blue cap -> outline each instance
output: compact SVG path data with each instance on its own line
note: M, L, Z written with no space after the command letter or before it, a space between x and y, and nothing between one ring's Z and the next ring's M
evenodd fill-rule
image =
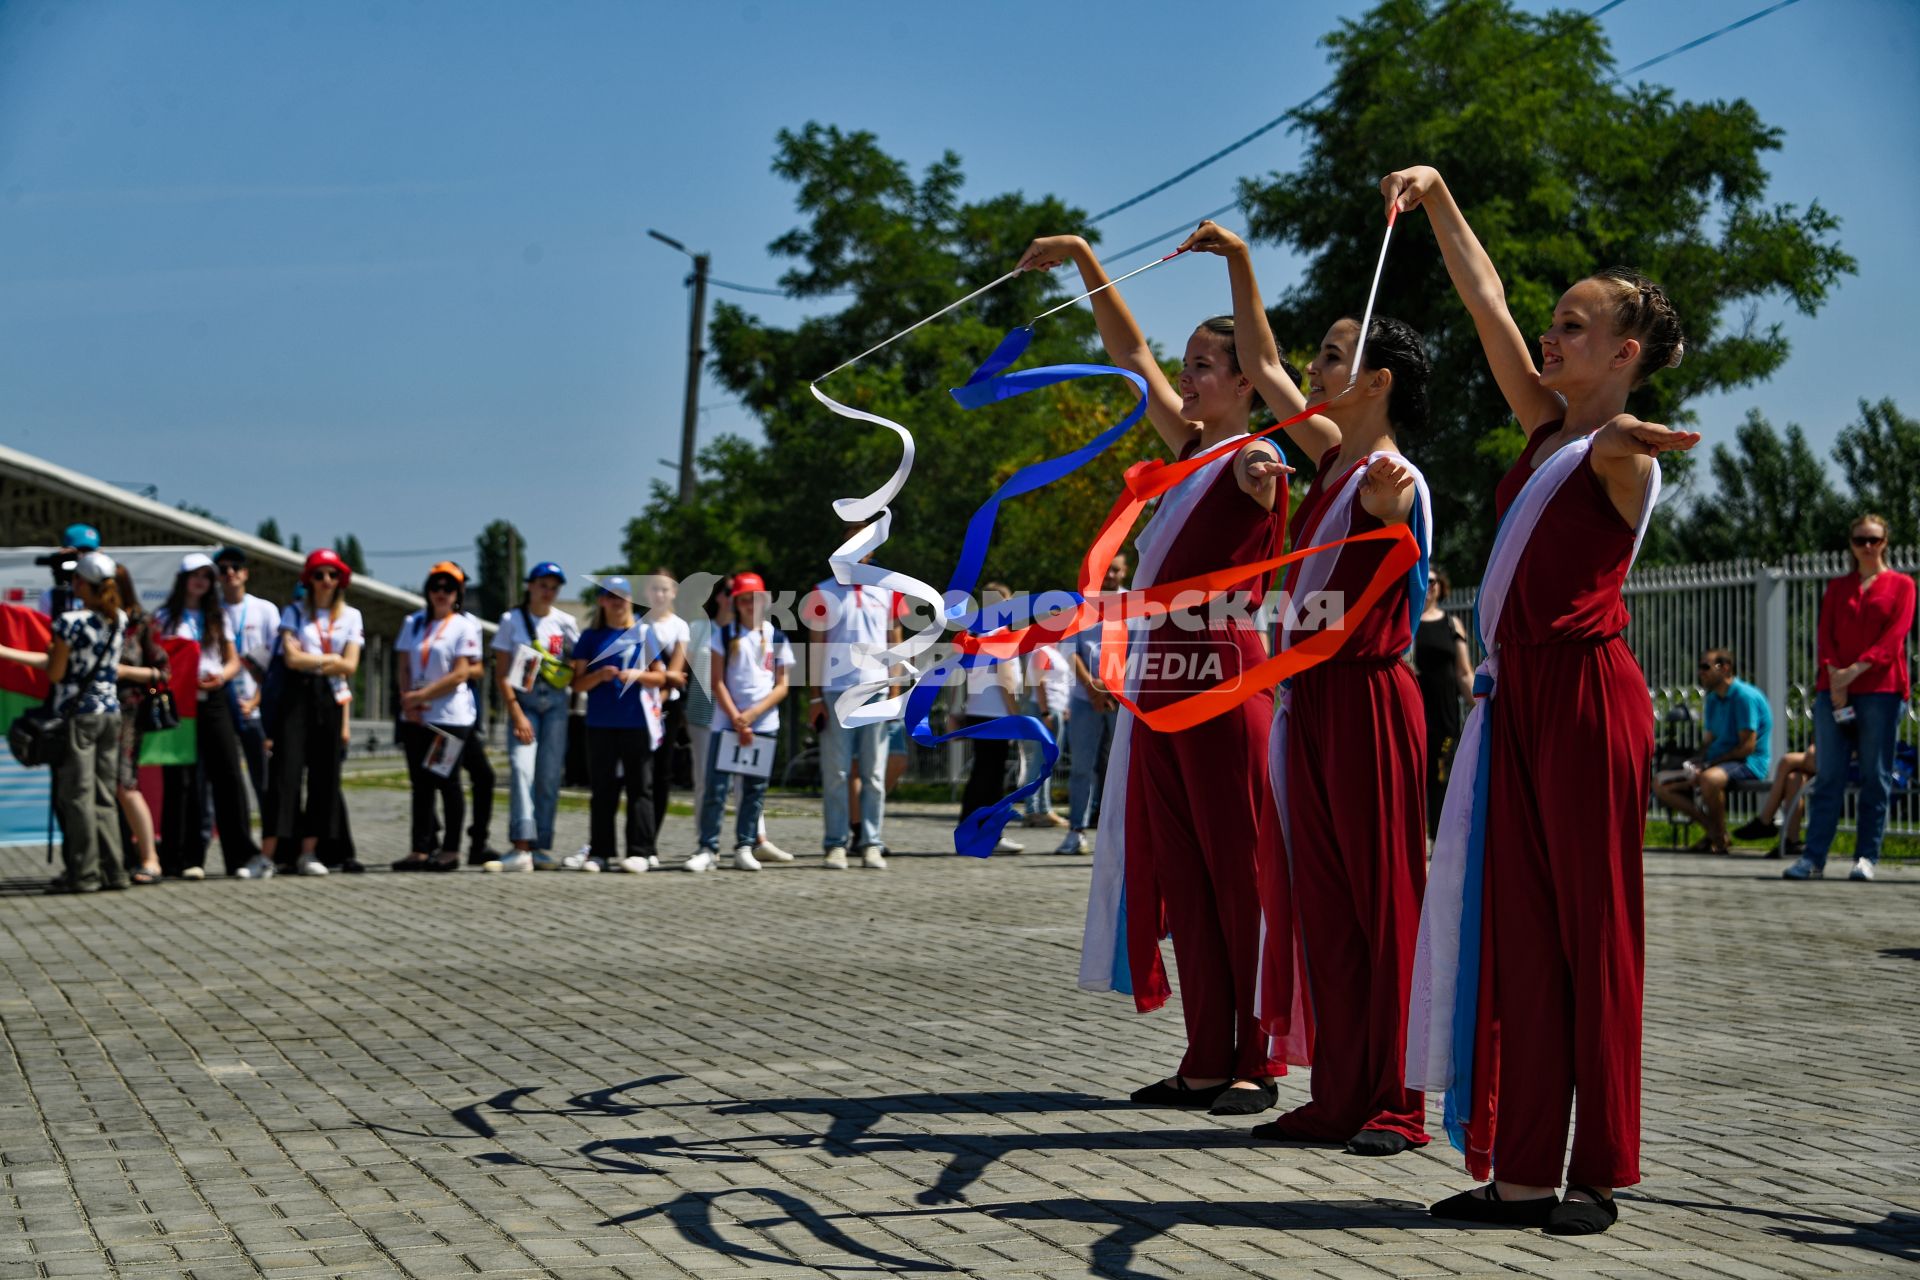
M80 550L97 550L101 544L101 537L97 529L92 524L76 523L67 527L63 533L64 545Z
M556 562L550 561L542 561L533 566L526 575L528 583L540 577L551 576L557 578L563 585L566 581L566 576L560 565Z
M597 583L600 589L630 602L634 599L633 592L629 579L625 576L614 575L597 578Z

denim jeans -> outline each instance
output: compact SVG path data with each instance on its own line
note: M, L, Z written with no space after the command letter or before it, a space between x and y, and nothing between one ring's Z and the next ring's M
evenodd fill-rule
M724 734L714 731L709 738L705 772L706 785L702 798L698 836L700 849L712 852L719 852L719 835L731 779L737 775L742 792L736 819L736 846L752 846L755 842L769 779L744 774L736 775L721 773L717 767Z
M1072 830L1084 830L1096 824L1108 758L1117 722L1117 708L1103 712L1095 709L1090 701L1074 700L1067 726L1070 750L1069 825Z
M1824 867L1841 814L1852 753L1859 752L1861 780L1856 819L1856 856L1877 863L1882 843L1891 784L1891 771L1903 701L1897 693L1856 694L1847 701L1855 711L1852 734L1834 720L1829 693L1819 692L1813 706L1818 769L1808 807L1806 856L1815 866Z
M531 843L536 850L552 850L557 803L566 763L568 731L568 694L542 681L518 695L519 705L533 727L535 742L524 745L509 727L507 736L510 773L510 840Z
M883 843L881 836L885 802L885 774L888 755L887 722L877 722L852 729L843 725L833 704L835 693L828 690L825 721L819 735L819 745L824 817L823 848L847 847L849 842L848 780L854 756L858 756L862 784L858 848L879 848Z
M1023 740L1020 744L1022 786L1030 784L1038 777L1045 758L1041 744L1036 741ZM1062 745L1065 718L1058 709L1048 714L1042 714L1035 698L1027 697L1021 711L1045 723L1058 743ZM1047 815L1053 813L1052 782L1051 778L1026 800L1024 808L1027 816Z

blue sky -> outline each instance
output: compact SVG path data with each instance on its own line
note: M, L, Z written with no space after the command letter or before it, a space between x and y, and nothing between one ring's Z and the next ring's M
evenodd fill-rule
M269 514L312 545L349 530L371 551L375 575L408 583L447 548L470 562L473 534L496 516L517 522L532 554L584 571L615 559L620 531L677 450L686 350L686 260L644 235L653 226L712 253L717 277L770 286L783 268L764 247L795 222L789 189L768 172L775 131L811 120L877 131L885 148L919 166L951 147L964 157L972 197L1018 188L1101 210L1177 171L1321 87L1326 70L1316 37L1362 3L1219 3L1193 23L1177 7L1115 0L1096 6L713 3L198 3L0 1L0 415L7 443L113 481L156 485L162 501L195 501L247 530ZM1688 99L1747 97L1787 138L1770 163L1773 199L1829 206L1861 268L1815 321L1772 304L1757 319L1785 321L1794 355L1772 382L1698 404L1704 430L1723 437L1753 405L1827 443L1865 395L1920 412L1920 364L1906 350L1920 189L1920 6L1909 0L1806 0L1645 73ZM1299 139L1280 130L1104 225L1109 247L1130 245L1230 201L1236 178L1294 166ZM1624 67L1762 8L1764 0L1627 0L1602 18ZM1178 346L1195 316L1220 308L1221 280L1182 261L1141 279L1128 295L1156 338ZM757 428L709 384L701 439ZM1270 295L1298 274L1298 261L1267 247L1258 262ZM778 322L818 305L721 293Z

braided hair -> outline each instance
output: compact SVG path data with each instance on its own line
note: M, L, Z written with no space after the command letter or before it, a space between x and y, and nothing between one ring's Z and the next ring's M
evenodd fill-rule
M1677 310L1662 287L1647 276L1624 267L1611 267L1595 273L1591 278L1607 286L1615 299L1614 321L1617 332L1641 342L1641 355L1635 371L1635 387L1642 386L1654 371L1679 366L1685 353L1685 340Z
M1422 335L1410 325L1393 317L1374 315L1366 337L1362 371L1384 369L1392 374L1387 417L1397 433L1426 429L1430 416L1429 386L1431 366ZM1353 322L1357 330L1362 318L1356 313L1341 318Z

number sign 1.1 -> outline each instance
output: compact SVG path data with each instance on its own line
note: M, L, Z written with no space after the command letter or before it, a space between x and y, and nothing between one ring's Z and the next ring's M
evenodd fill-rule
M721 736L717 767L720 772L735 773L762 778L770 777L775 751L775 740L770 734L755 734L749 743L742 744L737 733L727 729Z

